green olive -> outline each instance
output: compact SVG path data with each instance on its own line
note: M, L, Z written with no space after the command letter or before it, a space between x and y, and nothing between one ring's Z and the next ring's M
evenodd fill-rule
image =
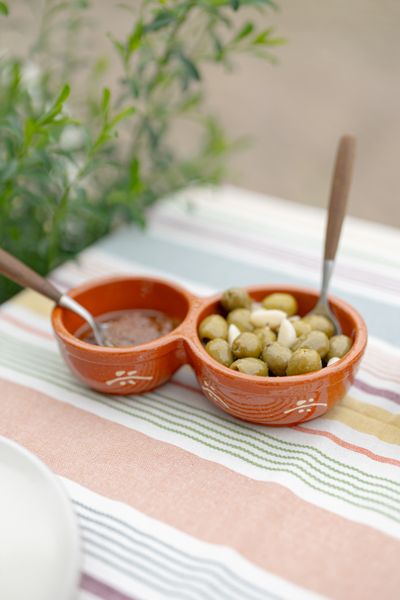
M245 289L241 288L230 288L223 293L221 299L221 304L224 309L229 312L237 308L250 308L252 304L252 301L248 293Z
M262 304L265 309L276 309L284 311L289 317L296 314L298 310L298 304L296 298L290 294L286 293L272 293L264 298L262 301Z
M262 350L262 346L260 342L259 338L256 334L249 332L243 332L238 336L234 339L232 346L232 351L235 357L238 358L252 357L257 358L260 354Z
M301 348L292 354L288 362L288 366L286 372L287 376L302 374L320 370L322 366L321 358L317 351L310 349L305 348Z
M297 339L291 347L292 352L294 352L302 347L302 345L305 341L307 337L307 335L301 335L301 336L297 338Z
M276 334L268 327L260 327L262 328L257 328L253 331L259 338L262 348L269 345L276 341Z
M292 321L292 324L296 332L297 337L303 336L304 335L308 335L312 330L310 324L301 319L300 320Z
M227 339L228 333L228 325L225 319L220 315L216 314L212 314L203 319L199 326L199 335L201 339L207 339L211 340L217 338Z
M329 340L325 333L319 330L315 330L310 332L300 346L300 348L306 348L315 350L318 352L322 359L328 354L330 346Z
M249 375L264 376L268 376L268 368L266 364L262 360L255 358L242 358L237 360L231 364L231 369Z
M227 316L227 320L228 324L235 324L240 331L253 331L254 328L251 322L250 317L251 313L250 310L243 308L237 308L230 312Z
M352 342L351 338L345 335L336 335L331 338L329 342L330 344L329 351L327 356L327 360L333 357L341 358L349 351L352 346Z
M209 355L213 357L216 361L224 365L229 367L233 360L233 355L228 343L226 340L220 338L216 338L211 340L206 344L205 348Z
M327 336L329 338L333 336L335 332L335 328L332 322L327 317L320 315L308 315L303 318L303 321L309 324L312 330L318 330L324 332Z
M289 360L292 355L292 353L290 349L275 342L265 347L262 353L262 358L268 366L270 372L277 376L285 376Z

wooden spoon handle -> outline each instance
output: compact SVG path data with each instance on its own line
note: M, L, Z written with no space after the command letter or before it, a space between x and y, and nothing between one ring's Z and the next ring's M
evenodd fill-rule
M346 135L341 137L337 151L335 165L332 180L326 231L324 260L334 260L336 253L344 218L346 211L348 197L350 188L355 151L356 142L354 137L350 135Z
M0 273L6 276L20 285L24 287L30 288L58 303L58 302L62 295L60 291L48 281L16 258L4 250L0 248Z

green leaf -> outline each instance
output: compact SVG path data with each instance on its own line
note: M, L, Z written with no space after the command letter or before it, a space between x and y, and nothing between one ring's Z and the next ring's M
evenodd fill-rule
M125 62L126 58L126 48L124 44L119 41L110 34L108 34L108 36L111 41L111 42L124 62Z
M203 99L203 94L200 92L187 96L179 105L178 104L177 110L179 113L183 113L187 111L192 110L197 107L198 107L201 102Z
M223 60L224 56L224 47L218 36L216 35L214 31L210 31L210 36L212 40L215 52L214 56L216 61L219 62Z
M179 56L181 62L184 67L186 72L189 77L190 78L194 80L199 81L201 80L201 76L199 71L198 69L192 60L181 52L180 51Z
M141 179L140 168L140 163L137 157L134 157L129 167L129 189L131 192L140 193L143 189L143 183Z
M126 48L126 59L129 59L131 56L137 49L140 45L144 29L142 21L139 21L136 25L130 36L129 36Z
M240 7L240 1L238 0L230 0L230 4L233 9L233 10L237 11Z
M167 26L176 21L176 16L174 12L167 10L160 10L157 14L153 20L149 23L143 26L143 32L147 33L157 31Z
M285 44L286 40L283 38L272 37L274 30L273 28L269 28L259 33L252 41L253 46L254 45L275 46Z
M8 5L4 2L0 1L0 15L4 15L5 16L9 15L9 10Z
M110 103L111 93L109 88L103 88L103 93L101 105L101 111L106 115L108 114L109 110Z
M37 125L35 121L31 118L28 117L25 122L24 127L24 147L25 149L29 147L34 136L37 130Z
M233 41L236 42L240 41L252 33L254 29L254 24L248 20L234 38Z
M61 113L65 100L69 97L70 93L70 87L67 83L62 89L52 106L38 121L39 124L44 125L48 124L54 121L55 117Z
M110 127L114 127L121 121L127 118L135 113L136 111L135 107L128 107L116 115L110 122Z

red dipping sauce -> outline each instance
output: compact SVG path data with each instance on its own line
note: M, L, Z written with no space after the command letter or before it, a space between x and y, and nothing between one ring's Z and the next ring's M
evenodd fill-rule
M113 347L124 347L137 345L149 342L162 336L172 331L179 323L179 321L160 311L148 309L132 309L128 310L118 311L107 313L95 319L101 326L101 330L105 340L105 345ZM83 329L79 330L76 335L86 342L97 345L92 331L85 325Z

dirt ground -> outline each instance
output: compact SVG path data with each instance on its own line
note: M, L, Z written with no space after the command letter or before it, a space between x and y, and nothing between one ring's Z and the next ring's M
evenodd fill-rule
M288 44L275 50L280 62L276 67L253 58L241 58L234 74L222 75L220 69L211 66L204 74L209 94L209 104L220 116L233 138L248 134L253 140L251 147L233 158L231 181L244 187L300 202L321 206L326 206L330 176L337 142L341 133L350 132L358 137L358 151L349 211L354 215L400 227L400 79L399 75L400 39L398 32L400 20L400 1L390 0L337 0L330 2L315 0L280 0L280 10L257 17L260 27L273 24L279 33L287 39ZM98 23L96 35L99 53L110 53L110 44L105 34L110 30L117 36L127 28L126 12L117 8L118 3L110 0L92 0ZM183 126L176 134L183 143L190 134Z

